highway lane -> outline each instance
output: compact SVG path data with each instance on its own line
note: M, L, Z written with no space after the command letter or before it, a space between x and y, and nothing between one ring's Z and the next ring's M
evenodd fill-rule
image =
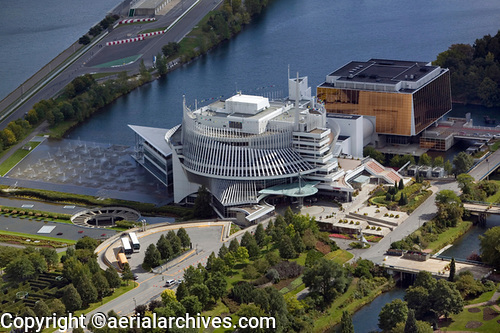
M130 25L117 28L113 30L86 52L86 53L55 77L36 93L28 99L14 112L3 120L0 124L0 129L5 128L9 122L23 117L33 106L37 102L43 99L48 99L54 96L70 82L76 77L84 74L97 72L128 71L129 74L138 72L140 60L129 65L115 68L94 68L89 66L89 61L92 65L92 58L102 57L106 52L114 52L119 57L112 60L120 59L124 57L124 53L119 49L112 49L113 46L105 47L106 42L121 39L129 35L134 36L141 30L149 29L149 27L156 27L167 26L173 22L183 11L193 4L195 0L183 0L164 16L158 16L158 22L141 25ZM200 2L186 15L168 32L157 37L148 38L144 41L129 44L135 53L133 54L141 54L147 67L152 67L153 56L161 52L161 47L171 41L179 41L211 10L218 6L222 0L200 0Z
M486 175L491 173L500 166L500 150L497 150L485 159L479 163L476 167L468 173L477 181L481 180L486 177Z

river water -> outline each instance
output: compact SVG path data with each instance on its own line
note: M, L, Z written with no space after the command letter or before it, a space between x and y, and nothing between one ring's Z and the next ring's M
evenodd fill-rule
M69 138L106 143L132 145L135 137L126 124L171 128L181 121L182 96L186 95L187 103L193 106L196 98L200 106L218 98L225 98L240 90L244 93L285 96L288 64L293 72L309 76L309 83L313 88L321 83L330 72L352 60L367 60L371 58L382 58L423 61L434 61L437 55L455 43L470 43L486 34L495 34L499 28L500 1L494 0L475 1L465 0L381 0L272 0L263 14L235 38L212 51L207 55L173 72L166 78L158 80L139 88L108 106L71 132ZM2 62L0 69L0 98L16 87L52 58L67 47L107 13L119 0L47 0L40 2L25 0L2 0L3 17L0 26L0 58ZM358 312L353 319L356 332L367 332L377 329L378 315L383 305L405 294L401 289L382 295ZM467 107L451 112L461 115L472 110ZM495 114L500 110L482 109L474 114L483 112Z
M441 254L442 256L458 258L463 259L467 259L468 256L473 253L480 254L480 245L479 236L483 235L485 231L491 228L496 226L500 226L500 216L496 215L491 215L487 217L486 224L484 227L477 226L473 226L472 229L459 239L454 242L453 246L449 248Z
M391 302L395 299L403 299L405 294L405 289L401 288L396 288L380 295L374 300L369 304L364 307L355 313L352 318L355 333L356 332L374 332L379 330L378 325L378 316L382 307L386 304Z
M133 144L134 136L126 124L171 128L181 121L182 96L186 95L187 102L194 106L196 98L201 105L213 99L228 97L240 89L244 93L282 95L286 89L288 64L293 74L297 71L308 76L310 85L314 87L323 82L327 74L351 60L367 60L371 58L386 58L425 61L434 61L437 55L455 43L470 43L486 34L495 34L499 28L500 1L488 0L477 2L465 0L423 0L417 1L403 0L370 1L362 0L272 0L264 14L235 38L188 65L170 74L166 79L153 82L138 89L104 109L69 134L70 138L110 143Z
M2 99L56 56L72 44L95 24L104 18L107 12L118 4L121 0L45 0L41 1L25 0L1 0L0 33L0 100Z

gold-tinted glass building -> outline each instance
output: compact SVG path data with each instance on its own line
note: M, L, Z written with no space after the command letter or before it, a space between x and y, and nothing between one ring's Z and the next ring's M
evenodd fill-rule
M411 137L417 135L451 110L451 94L449 70L434 66L429 63L393 60L372 59L365 62L355 61L351 62L328 75L325 82L317 87L317 98L325 103L326 111L332 113L364 115L376 117L376 133L386 135L386 142L399 143L409 142Z

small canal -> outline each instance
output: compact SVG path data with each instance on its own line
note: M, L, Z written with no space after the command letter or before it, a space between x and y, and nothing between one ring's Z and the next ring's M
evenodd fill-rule
M396 288L379 296L372 302L355 313L352 318L355 332L367 332L378 331L378 316L382 308L385 304L389 303L398 298L403 300L405 293L405 288ZM479 236L483 235L488 229L496 226L500 226L500 216L494 215L490 215L487 219L485 227L474 226L464 235L454 243L454 245L442 253L442 256L466 259L472 253L480 254L480 245Z
M487 217L486 224L484 227L474 226L464 235L461 238L454 242L453 246L446 250L441 255L445 257L452 257L462 259L467 259L467 257L473 253L480 254L480 245L479 236L483 235L489 228L496 226L500 226L500 216L496 215L491 215Z
M401 288L396 288L392 290L384 293L379 296L375 299L369 304L365 306L354 314L352 318L355 333L356 332L370 332L379 330L378 325L378 317L381 310L384 305L391 302L395 299L403 299L405 294L405 289Z

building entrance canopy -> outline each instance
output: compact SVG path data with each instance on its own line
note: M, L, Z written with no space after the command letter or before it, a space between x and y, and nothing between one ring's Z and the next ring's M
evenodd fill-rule
M259 192L260 195L282 195L292 197L305 197L317 194L318 190L315 186L320 182L308 182L300 181L302 182L297 182L286 184L282 184L261 190Z

